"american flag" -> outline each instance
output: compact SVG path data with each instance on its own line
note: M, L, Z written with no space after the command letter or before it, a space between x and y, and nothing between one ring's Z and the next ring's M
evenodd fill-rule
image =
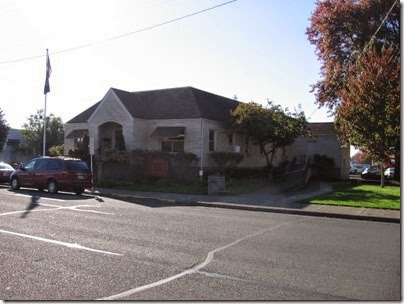
M50 90L49 79L52 71L50 62L48 53L47 52L47 56L46 73L46 77L44 89L44 94L47 94Z

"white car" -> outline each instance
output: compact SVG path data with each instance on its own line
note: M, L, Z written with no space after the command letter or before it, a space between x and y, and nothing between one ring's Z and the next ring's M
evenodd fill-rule
M390 179L394 177L394 168L387 168L384 173L384 175L388 178L386 179Z

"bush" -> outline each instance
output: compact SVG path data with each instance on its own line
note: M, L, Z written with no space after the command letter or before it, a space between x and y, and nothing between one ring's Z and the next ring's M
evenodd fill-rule
M108 162L129 163L130 159L130 152L117 150L113 149L105 149L100 157L100 161L103 163Z
M227 174L231 174L237 166L243 159L244 155L239 153L225 152L212 152L214 153L210 153L210 156L216 164L218 168L219 173L224 174L229 173Z
M199 159L195 154L186 152L175 153L171 153L159 151L151 150L136 149L131 152L131 160L135 161L135 160L143 162L146 159L155 157L159 157L172 160L180 163L181 165L186 166L191 166L193 163L198 161Z
M59 156L63 156L63 155L64 146L63 145L59 145L57 146L53 146L49 148L49 150L50 156L54 156L52 157Z

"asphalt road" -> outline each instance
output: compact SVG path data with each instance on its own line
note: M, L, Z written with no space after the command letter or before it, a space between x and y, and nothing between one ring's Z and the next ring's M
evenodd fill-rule
M50 195L45 192L22 190L15 192L0 186L0 300L90 300L101 299L134 300L367 300L401 300L400 267L400 224L371 222L198 207L172 206L146 202L142 204L89 196L78 196L67 194Z

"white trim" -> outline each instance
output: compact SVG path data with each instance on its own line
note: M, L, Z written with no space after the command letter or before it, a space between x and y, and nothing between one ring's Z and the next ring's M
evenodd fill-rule
M124 105L112 88L110 88L97 107L87 121L87 123L91 123L92 119L93 120L97 113L105 103L108 99L108 97L112 96L113 99L116 100L123 110L129 117L133 122L133 117L128 110ZM122 122L119 123L122 125Z

